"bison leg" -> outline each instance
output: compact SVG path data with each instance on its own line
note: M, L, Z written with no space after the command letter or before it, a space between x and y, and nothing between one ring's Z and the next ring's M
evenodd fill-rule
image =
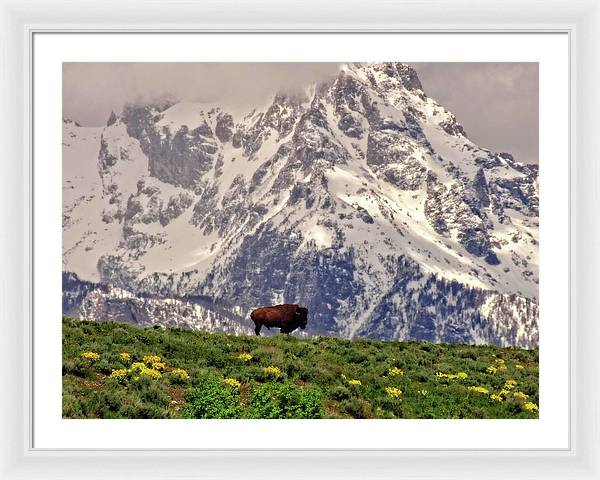
M260 331L262 326L262 322L259 320L255 318L254 312L253 311L250 315L251 320L255 323L255 332L257 336L260 336Z

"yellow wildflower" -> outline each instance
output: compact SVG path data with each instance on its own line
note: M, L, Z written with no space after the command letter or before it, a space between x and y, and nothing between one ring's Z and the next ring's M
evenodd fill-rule
M179 379L183 380L187 380L189 377L189 375L187 371L183 369L179 368L173 368L169 373Z
M99 360L100 356L97 352L88 351L81 353L80 357L84 360L86 360L92 362L92 363L98 360Z
M146 364L151 365L155 363L161 362L161 357L156 355L147 355L143 357L143 362Z
M166 366L167 365L163 362L155 362L152 364L152 368L159 371L165 370Z
M388 376L402 376L404 375L404 371L402 369L395 367L393 367L388 370Z
M530 397L528 395L524 393L519 391L515 391L512 396L522 400L525 400Z
M504 388L510 390L516 387L517 383L515 380L510 379L505 382Z
M395 387L386 387L385 390L388 395L393 398L397 398L401 396L402 393L400 389Z
M156 379L161 377L161 373L157 370L149 368L142 362L134 362L131 366L129 371L134 375L133 379L137 381L138 380L143 377L146 377Z
M510 392L510 391L506 389L502 389L499 393L499 395L505 396L509 394Z
M486 370L488 373L495 374L497 372L497 368L494 366L488 366Z
M468 389L470 391L487 395L488 393L489 395L489 390L484 387L478 386L469 386Z
M535 403L531 402L525 402L523 405L524 410L531 412L537 412L539 409L537 405Z
M352 379L347 382L351 385L358 386L362 385L361 381L356 379Z
M253 357L248 353L243 353L239 355L238 358L243 361L246 362L250 361Z
M138 373L146 368L147 368L145 364L141 362L133 362L130 368L130 371L135 373L137 372Z
M524 369L524 366L520 364L516 364L515 367L516 368L521 370Z
M225 384L232 387L237 388L241 387L241 383L235 379L233 378L225 378L224 381Z
M452 380L458 379L463 380L469 377L468 376L466 372L459 372L456 374L448 374L441 372L437 372L436 375L439 378L451 380Z
M263 370L266 374L270 375L277 376L281 375L282 372L281 371L278 367L270 365L271 366L265 367L264 366Z
M501 396L496 394L493 394L489 396L491 399L500 402L504 401L503 400Z
M158 371L153 369L147 368L140 372L140 376L142 377L146 377L154 379L157 379L161 377L161 373Z
M124 379L127 375L127 370L125 369L113 369L110 375L110 378L114 378L120 381Z
M129 362L131 358L131 355L127 352L121 352L119 355L120 359L124 362Z

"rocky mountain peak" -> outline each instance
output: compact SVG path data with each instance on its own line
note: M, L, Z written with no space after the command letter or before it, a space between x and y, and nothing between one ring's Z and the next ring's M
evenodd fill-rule
M360 78L367 79L372 87L383 89L395 89L402 87L410 91L424 91L415 69L406 64L398 62L375 62L373 63L353 63L342 66L342 71L352 72Z
M111 111L110 115L107 121L106 126L110 126L116 123L118 119L118 118L114 111Z

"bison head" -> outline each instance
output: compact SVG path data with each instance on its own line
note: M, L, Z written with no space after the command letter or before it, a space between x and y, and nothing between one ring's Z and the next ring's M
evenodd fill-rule
M297 321L301 329L305 329L307 324L308 309L306 308L301 307L297 307L296 310L294 317Z

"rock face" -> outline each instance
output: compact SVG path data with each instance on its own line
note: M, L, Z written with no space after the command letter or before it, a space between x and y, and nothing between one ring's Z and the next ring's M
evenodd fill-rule
M257 306L284 302L301 303L309 308L308 334L493 344L535 347L538 341L538 168L516 162L509 154L490 152L472 143L453 115L426 95L413 68L398 63L346 64L333 82L309 86L300 94L275 94L267 107L241 115L225 106L168 102L157 105L130 105L101 128L81 127L68 120L63 123L63 307L66 313L102 320L116 320L246 333L251 326L246 313Z
M213 332L222 332L236 334L253 334L252 329L243 322L244 318L229 311L225 311L205 298L198 297L176 298L160 298L137 294L118 288L106 285L80 281L74 273L63 274L63 310L63 314L101 321L123 321L139 325L150 326L158 325L163 327L190 328Z

